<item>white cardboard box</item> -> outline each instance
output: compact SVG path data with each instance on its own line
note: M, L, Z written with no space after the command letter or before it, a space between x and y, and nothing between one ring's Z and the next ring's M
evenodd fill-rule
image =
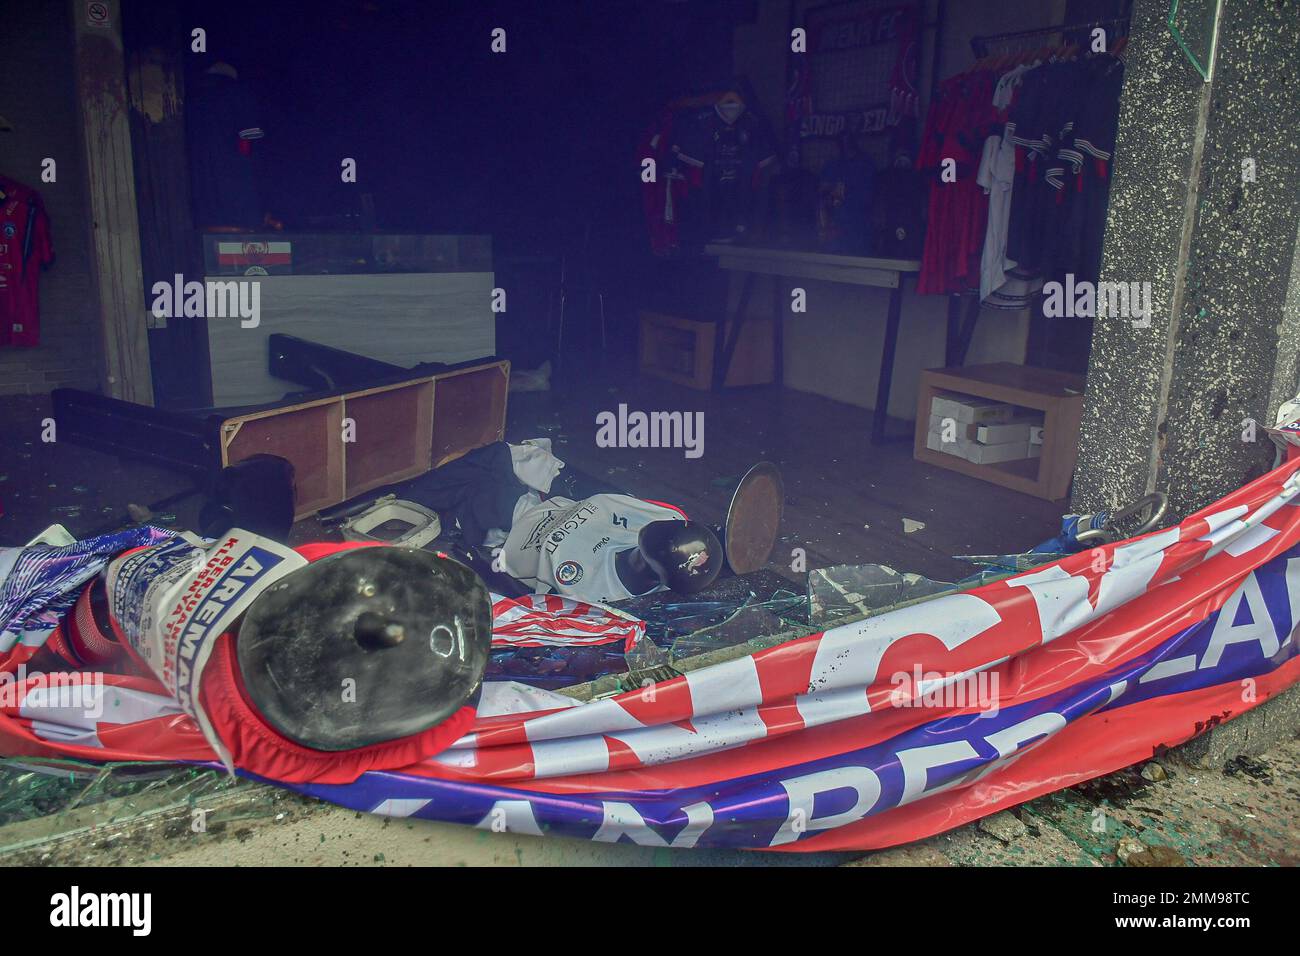
M962 423L990 424L1008 422L1014 417L1016 409L1013 405L953 392L943 392L935 395L932 401L931 414L943 417L950 417Z
M965 458L966 454L964 448L972 443L965 439L958 439L952 442L943 442L940 431L932 430L927 434L927 447L932 450Z
M1032 428L1040 425L1041 419L1026 418L1001 424L982 424L977 426L976 440L984 444L1002 444L1012 442L1026 442L1030 441Z
M988 464L1025 459L1031 457L1028 441L989 445L976 442L969 443L963 456L974 463L981 464Z
M972 423L964 423L958 422L950 416L944 416L932 414L929 419L929 432L936 434L942 434L945 421L953 420L955 424L953 432L957 439L975 440L977 426Z

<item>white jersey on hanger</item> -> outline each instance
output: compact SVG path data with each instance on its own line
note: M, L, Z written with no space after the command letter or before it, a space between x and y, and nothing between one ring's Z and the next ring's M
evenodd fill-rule
M558 497L540 501L536 495L522 495L516 507L512 527L499 554L499 567L538 593L554 593L590 603L605 603L633 597L618 578L615 568L615 554L637 546L639 529L652 522L663 520L687 520L681 511L626 495L601 494L577 502Z

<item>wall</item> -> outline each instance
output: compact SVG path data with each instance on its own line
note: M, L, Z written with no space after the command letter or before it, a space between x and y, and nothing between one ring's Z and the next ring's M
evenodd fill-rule
M1271 425L1278 406L1295 395L1300 375L1300 190L1300 152L1292 119L1300 113L1300 85L1295 82L1295 52L1300 46L1300 25L1294 7L1237 0L1223 4L1213 78L1207 84L1186 60L1165 25L1169 5L1163 0L1138 0L1123 96L1101 273L1102 281L1149 282L1151 316L1144 324L1116 316L1096 323L1071 506L1088 512L1159 490L1169 496L1169 514L1174 520L1207 506L1271 468L1273 447L1247 420Z
M41 345L34 349L0 349L0 394L42 393L62 385L97 388L99 339L90 256L89 230L74 89L70 4L61 2L7 4L0 35L0 113L15 127L12 132L0 132L0 172L40 190L50 221L56 259L41 276ZM46 156L57 160L57 182L41 183L41 162Z
M886 291L809 281L799 283L809 293L808 313L787 318L785 346L785 379L787 386L865 407L874 403L888 298ZM938 34L939 79L964 69L974 61L969 42L972 36L1062 23L1065 0L949 0ZM806 10L822 4L817 0L760 0L758 20L735 31L735 72L749 76L771 121L778 119L783 102L792 3L797 24ZM919 296L914 293L914 279L905 279L901 324L889 413L901 419L913 419L921 369L943 366L947 296ZM1028 331L1028 312L1009 313L983 309L967 358L967 364L1001 361L1023 362ZM935 29L925 29L920 71L922 111L928 105L935 50ZM751 303L754 314L771 314L771 289L756 287ZM934 24L940 0L926 0L925 23Z

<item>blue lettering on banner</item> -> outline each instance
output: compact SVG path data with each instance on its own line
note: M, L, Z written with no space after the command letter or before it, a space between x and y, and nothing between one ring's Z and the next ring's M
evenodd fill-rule
M191 554L197 549L195 544L180 537L140 551L125 557L117 574L112 603L114 615L126 635L138 635L142 628L148 587L155 579L181 562L188 561Z
M197 689L194 685L194 664L202 648L207 641L218 635L213 632L215 624L229 625L229 621L222 619L227 608L252 587L262 581L285 560L283 556L256 546L247 548L209 587L205 596L195 608L181 637L178 653L177 697L183 708L192 713Z

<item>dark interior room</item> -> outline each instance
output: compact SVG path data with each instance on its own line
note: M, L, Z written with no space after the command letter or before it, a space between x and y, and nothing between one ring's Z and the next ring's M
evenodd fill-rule
M1224 0L334 0L56 0L7 13L0 58L0 864L223 866L458 865L1094 867L1295 865L1300 858L1300 659L1295 638L1300 558L1300 228L1300 142L1284 117L1300 113L1296 4ZM1141 906L1117 894L1098 920Z

